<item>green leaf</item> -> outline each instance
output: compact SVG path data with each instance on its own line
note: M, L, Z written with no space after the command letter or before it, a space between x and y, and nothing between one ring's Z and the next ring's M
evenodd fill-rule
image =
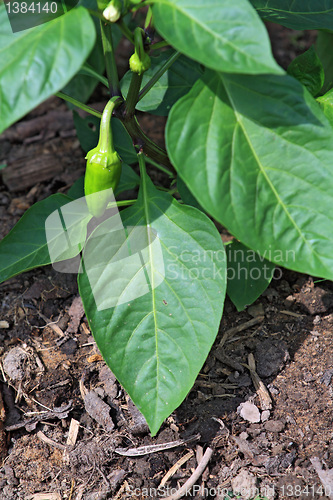
M138 102L136 109L149 112L161 116L167 116L173 104L190 90L197 79L202 75L203 71L198 63L184 56L180 56L162 76L144 98ZM163 52L157 57L151 57L151 67L144 73L141 88L143 88L154 75L164 64L175 51L169 50ZM126 96L130 85L132 72L128 71L121 81L121 87L123 95Z
M178 174L177 181L177 188L183 202L187 205L192 206L202 211L204 211L203 209L189 190L186 184L181 178Z
M333 89L331 89L331 90L322 96L318 97L317 100L323 112L333 128Z
M106 362L146 419L153 435L157 433L162 422L185 398L206 358L218 331L225 296L226 276L225 254L220 235L208 217L194 208L181 205L168 194L157 191L146 174L143 179L137 204L121 212L122 221L112 218L101 224L89 238L84 253L83 260L85 272L79 275L79 289L90 326L99 348Z
M137 155L133 145L133 141L120 120L116 118L112 118L111 125L112 123L112 129L114 144L115 148L124 162L130 164L137 163Z
M207 71L204 77L195 84L192 91L175 104L168 119L166 134L167 149L172 162L197 200L205 210L228 229L236 238L271 261L297 271L329 279L333 279L333 208L333 134L332 129L316 102L298 82L287 75L283 76L266 75L262 76L228 75Z
M77 136L80 143L81 147L86 154L97 145L99 138L100 120L97 116L90 115L83 118L79 114L76 110L73 110L73 119L76 130Z
M333 7L331 2L326 0L250 0L252 4L257 10L260 16L267 20L277 23L292 29L300 30L333 29Z
M325 76L323 67L321 62L315 51L314 46L311 46L308 50L294 59L289 66L287 70L288 73L302 83L313 96L318 95L324 83Z
M333 33L319 31L316 42L316 51L321 62L322 63L325 75L325 79L323 87L320 93L324 94L333 87Z
M52 262L73 258L81 251L80 245L84 242L86 235L86 226L91 217L82 204L78 207L72 203L68 206L72 199L62 194L55 194L37 203L30 208L26 212L10 232L0 243L0 283L14 276L37 267L47 265ZM45 228L46 220L52 214L53 220L49 219L48 233ZM51 259L49 249L53 250L53 255L57 254L57 259ZM67 224L67 236L63 231L63 222ZM61 221L59 215L60 210L63 216Z
M54 93L62 89L79 69L89 54L94 44L96 35L93 23L87 11L83 8L73 9L66 14L47 23L31 29L13 34L10 27L5 8L0 5L0 114L1 118L0 133Z
M213 69L220 71L255 74L260 73L283 73L272 57L268 36L265 27L247 0L221 0L217 2L213 0L196 0L195 2L187 0L153 0L153 7L154 22L159 33L175 48L189 57Z
M115 193L117 195L122 192L134 189L140 184L140 178L132 168L126 164L122 163L122 168L121 177Z
M238 311L242 311L248 306L252 304L263 292L268 286L272 279L274 273L275 265L259 255L259 254L248 248L240 242L234 240L226 246L226 250L228 266L227 277L227 294L236 307Z

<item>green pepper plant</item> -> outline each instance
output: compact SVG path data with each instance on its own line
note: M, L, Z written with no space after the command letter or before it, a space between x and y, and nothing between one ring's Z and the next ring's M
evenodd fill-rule
M325 0L153 0L96 0L80 0L77 6L47 22L15 32L10 4L0 5L0 133L53 94L88 112L98 131L90 130L85 120L73 109L74 123L88 162L84 182L79 181L65 194L57 193L33 205L0 244L0 282L36 267L51 264L65 272L77 272L79 289L89 325L104 359L147 420L152 434L156 434L165 418L180 405L188 393L213 344L219 328L226 292L240 311L253 302L269 284L276 265L329 280L333 278L333 24L333 7ZM318 30L317 44L296 58L285 71L272 56L266 20L296 30ZM137 118L138 111L166 117L165 150L144 133ZM133 47L127 74L119 81L114 49L123 35ZM109 100L102 114L86 104L98 82L108 87ZM139 185L138 198L118 201L119 194ZM218 228L224 226L235 239L224 246ZM150 174L152 166L160 171L163 187L153 184ZM140 176L131 168L139 162Z

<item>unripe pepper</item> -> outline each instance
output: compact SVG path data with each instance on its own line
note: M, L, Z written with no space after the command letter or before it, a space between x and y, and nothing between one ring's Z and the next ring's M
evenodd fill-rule
M134 32L135 50L134 54L130 58L129 62L130 68L132 72L141 75L150 68L151 62L150 57L147 52L145 52L144 48L143 39L144 33L141 28L137 27Z
M131 71L140 75L150 68L151 62L150 58L148 54L144 52L141 59L139 56L136 51L130 58L129 63Z
M108 203L114 199L114 192L119 182L121 174L121 160L114 148L111 127L111 118L115 105L116 97L109 101L104 110L101 120L99 141L97 146L88 152L86 157L87 161L84 183L84 188L89 212L96 217L102 216L106 209Z

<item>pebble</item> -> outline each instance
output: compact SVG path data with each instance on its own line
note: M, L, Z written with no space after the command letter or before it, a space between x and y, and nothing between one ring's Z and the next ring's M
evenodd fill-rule
M233 492L241 494L242 499L247 500L253 498L253 492L256 491L256 483L257 481L255 477L245 469L241 469L237 476L232 479L231 482Z
M258 407L252 403L248 401L247 402L241 403L237 409L237 411L242 418L247 421L254 423L260 422L260 413Z
M248 307L247 312L253 317L257 317L264 316L264 309L262 303Z
M27 359L29 355L20 347L15 347L8 352L3 361L3 368L6 374L13 380L23 380L25 375L24 366Z
M270 416L270 410L264 410L261 415L261 421L264 422L268 420Z
M278 420L274 421L275 420L270 420L266 422L264 426L266 431L271 432L281 432L284 428L284 424L282 421Z

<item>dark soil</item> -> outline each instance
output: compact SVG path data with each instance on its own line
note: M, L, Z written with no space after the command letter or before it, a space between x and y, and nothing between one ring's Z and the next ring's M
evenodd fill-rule
M0 352L1 356L0 407L0 455L3 461L0 471L0 500L32 499L37 500L94 500L132 498L156 498L173 493L190 477L207 448L213 448L213 454L191 497L224 499L227 492L245 487L242 498L253 498L259 491L269 500L286 498L315 499L333 498L332 398L333 394L333 283L281 269L261 298L250 308L240 314L227 299L217 340L189 395L180 407L168 418L155 438L151 438L145 422L103 361L90 333L78 294L75 275L59 274L50 267L29 272L0 285ZM17 161L41 156L47 162L51 153L56 159L43 182L14 186L0 185L0 237L6 235L30 205L54 192L66 192L73 181L83 174L85 162L71 122L37 130L31 121L37 117L46 116L50 109L66 112L66 106L53 97L0 137L0 162L15 168ZM284 67L315 40L315 33L305 34L270 26L275 55ZM162 142L164 121L148 116L143 125L151 137ZM184 461L160 490L156 490L167 473L184 456ZM180 439L185 442L173 448L156 451L152 445L169 443ZM124 449L136 449L148 445L145 455L125 456ZM91 102L101 107L106 96L96 91ZM23 123L26 130L23 141L18 128ZM157 172L153 172L154 181L163 182ZM255 370L248 368L254 356Z

